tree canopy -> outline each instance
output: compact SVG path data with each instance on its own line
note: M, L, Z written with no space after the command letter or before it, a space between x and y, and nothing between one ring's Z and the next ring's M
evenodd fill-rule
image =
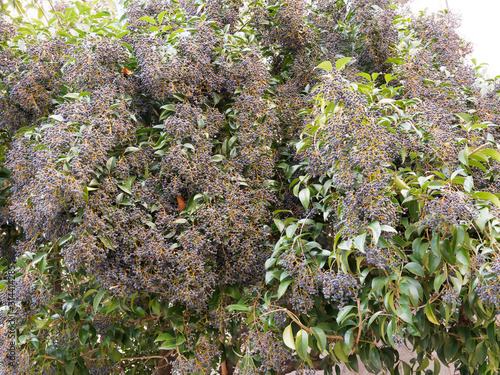
M406 374L424 372L432 362L434 373L453 362L460 374L498 374L500 363L500 326L496 319L500 306L500 132L500 80L486 78L466 59L472 47L457 34L458 16L448 12L412 15L402 0L150 0L125 2L123 10L111 2L70 1L37 8L37 18L15 0L2 5L0 20L0 214L2 254L0 269L0 374L238 374L280 375L292 372L309 375L320 369L331 375L342 364L357 372L360 360L372 373ZM400 359L398 347L406 345L416 356L409 364Z

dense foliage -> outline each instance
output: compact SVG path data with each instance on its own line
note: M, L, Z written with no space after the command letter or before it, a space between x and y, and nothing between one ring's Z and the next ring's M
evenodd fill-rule
M485 78L464 59L472 48L456 34L457 17L449 13L411 15L400 0L257 0L151 0L128 2L122 16L111 2L51 4L32 19L16 1L13 8L4 4L0 19L0 217L3 258L0 267L0 373L5 374L234 374L314 374L318 368L332 374L342 364L357 371L359 359L371 372L413 373L454 363L460 374L497 374L500 366L500 328L495 317L500 309L500 224L499 81ZM400 360L398 348L405 344L416 356L410 364ZM16 360L6 360L11 342L16 346Z

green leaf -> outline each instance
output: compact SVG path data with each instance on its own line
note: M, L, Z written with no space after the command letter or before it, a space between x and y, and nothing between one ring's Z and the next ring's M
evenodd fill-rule
M347 305L349 306L344 306L339 312L337 315L336 320L338 324L343 324L341 323L345 320L349 313L354 307L353 305Z
M354 238L354 244L355 246L360 252L365 253L364 247L367 234L365 233L359 235Z
M355 343L354 336L354 330L355 329L351 328L344 334L344 341L348 348L351 350L353 349Z
M334 346L334 352L337 357L343 362L345 363L349 363L349 360L342 347L342 345L341 341L337 341Z
M434 284L433 284L435 292L439 292L439 290L442 284L446 278L446 275L444 274L437 274L434 280Z
M362 77L371 82L372 80L371 76L370 75L370 74L362 72L360 73L357 74L357 75Z
M83 299L84 299L90 295L98 291L95 289L91 289L89 290L84 294Z
M140 151L140 148L132 146L130 146L125 149L124 154L133 153L138 152L136 151Z
M290 323L284 330L283 333L283 340L286 346L293 350L295 350L295 344L293 335L292 326Z
M55 121L63 122L64 120L64 118L60 115L51 115L48 117L57 120Z
M94 311L97 311L97 309L103 297L106 292L106 290L102 290L100 291L99 291L94 299L93 303L93 307Z
M500 162L500 154L498 151L491 149L485 149L481 150L482 153L487 155L491 157L497 161Z
M439 234L435 233L437 234L434 234L431 240L431 249L434 254L438 257L441 257L441 254L439 246Z
M72 361L65 363L65 371L66 375L72 375L74 372L75 364L76 363Z
M331 63L332 62L326 61L321 63L315 68L318 69L322 69L327 71L331 71L333 68L333 67Z
M379 315L383 313L383 311L377 311L376 313L372 315L368 322L367 328L369 328L371 325Z
M444 343L444 354L447 361L450 362L454 357L457 352L459 346L457 340L452 337L448 337L448 338Z
M117 308L119 307L119 302L117 301L112 301L110 305L106 311L106 314L110 314L112 312Z
M18 42L18 47L20 51L25 52L27 51L26 44L24 40L23 39L19 39Z
M310 198L310 192L309 188L306 187L299 192L299 199L305 209L307 210L309 206Z
M455 252L456 251L463 245L465 237L465 231L463 227L459 225L454 226L453 234L452 247L452 248Z
M396 314L403 320L406 322L411 324L413 321L413 319L409 305L405 304L401 304L396 310Z
M350 60L352 60L352 57L344 57L336 61L336 69L339 70L343 69Z
M495 205L500 207L500 199L495 195L491 193L487 192L476 192L471 195L475 198L487 201L491 201Z
M378 242L382 230L380 225L376 220L366 227L366 228L372 232L373 243L375 246Z
M370 347L369 356L370 364L375 367L378 371L379 373L382 369L382 364L380 356L379 349L373 345L373 346Z
M479 342L476 347L475 355L477 360L479 364L482 364L485 360L487 356L487 348L484 342L485 341L479 341Z
M109 354L109 358L115 363L120 361L122 356L122 355L115 347Z
M153 18L149 16L146 16L139 18L139 21L145 21L150 23L154 25L157 25L156 20Z
M99 237L99 238L106 248L107 248L114 251L115 250L112 243L110 239L107 235L102 236L104 237Z
M122 185L118 184L118 187L126 193L130 195L133 195L131 189L132 183L135 181L136 177L137 176L129 176L126 181L125 184Z
M62 246L72 238L72 234L68 234L64 236L58 241L58 246L60 247Z
M88 328L87 329L83 327L79 329L78 335L80 340L83 345L86 345L87 341L88 338L90 334Z
M163 12L159 13L157 19L158 17L158 24L161 24L163 20L166 13L168 13L168 11L161 11Z
M295 342L296 350L299 356L304 360L306 360L308 356L308 332L303 329L301 329L297 334Z
M456 255L457 260L462 264L466 265L470 267L471 265L469 257L466 249L464 248L463 248L459 250Z
M278 289L278 295L277 297L278 299L282 297L286 291L288 287L293 280L288 280L281 283Z
M317 341L319 351L322 353L326 350L326 347L327 341L325 333L321 328L317 327L312 327L313 334Z
M244 311L248 312L250 311L250 307L246 305L242 304L233 304L228 306L227 305L227 309L231 312L236 311Z
M458 158L461 163L467 166L469 165L468 162L468 158L467 153L463 150L461 150L458 155Z
M174 338L170 339L172 340L168 340L164 342L163 343L160 347L159 349L162 350L171 350L177 348L177 344Z
M459 293L460 293L462 286L462 282L456 277L449 277L450 280L454 286L458 294ZM456 274L459 275L461 274Z
M441 256L442 255L436 256L434 252L430 252L426 255L428 255L428 269L430 274L433 274L438 268L441 263Z
M429 321L437 325L440 325L434 313L432 306L428 302L425 307L425 313Z
M114 169L116 162L116 157L113 156L108 159L106 163L106 166L108 170L108 172L110 172Z
M412 273L418 276L423 277L424 277L424 270L422 266L418 263L414 262L410 262L403 267L408 270Z
M434 372L432 373L436 374L440 374L441 372L441 366L439 361L438 360L434 360Z
M402 64L405 60L404 59L400 57L395 57L397 58L388 59L390 60L385 61L385 63L392 63L398 65Z
M155 342L161 341L174 340L174 338L171 334L167 333L163 333L159 335L154 341Z

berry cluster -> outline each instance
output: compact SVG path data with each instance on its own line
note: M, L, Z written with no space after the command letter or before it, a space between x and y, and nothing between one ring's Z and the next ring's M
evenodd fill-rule
M431 228L433 232L443 232L450 228L450 226L466 224L471 220L477 218L479 214L473 203L467 196L459 192L449 192L442 196L434 198L433 200L426 204L425 208L422 212L422 217L420 223L421 226Z
M265 374L272 371L281 372L285 370L289 361L291 353L284 345L279 335L271 331L265 332L253 332L249 337L249 343L252 348L250 352L251 356L259 359L260 365L258 368L258 373Z
M446 289L441 298L442 302L447 306L450 307L451 311L458 314L459 313L459 309L462 304L462 301L460 297L456 291L455 288L451 287L447 289Z
M349 274L340 272L327 271L322 276L322 290L325 297L333 302L338 303L340 308L347 302L356 300L360 287L356 278Z
M498 260L493 262L490 267L489 272L485 279L476 286L475 290L478 294L482 302L487 306L495 309L495 311L500 311L500 263Z

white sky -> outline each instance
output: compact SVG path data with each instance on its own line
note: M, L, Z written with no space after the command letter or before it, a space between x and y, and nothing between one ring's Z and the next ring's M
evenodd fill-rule
M462 15L462 25L459 31L465 39L473 43L475 49L469 58L476 58L478 64L483 63L489 63L487 75L493 77L500 74L500 31L499 27L500 19L500 0L415 0L409 4L413 12L417 12L426 8L430 11L437 11L446 8L447 3L450 10Z

